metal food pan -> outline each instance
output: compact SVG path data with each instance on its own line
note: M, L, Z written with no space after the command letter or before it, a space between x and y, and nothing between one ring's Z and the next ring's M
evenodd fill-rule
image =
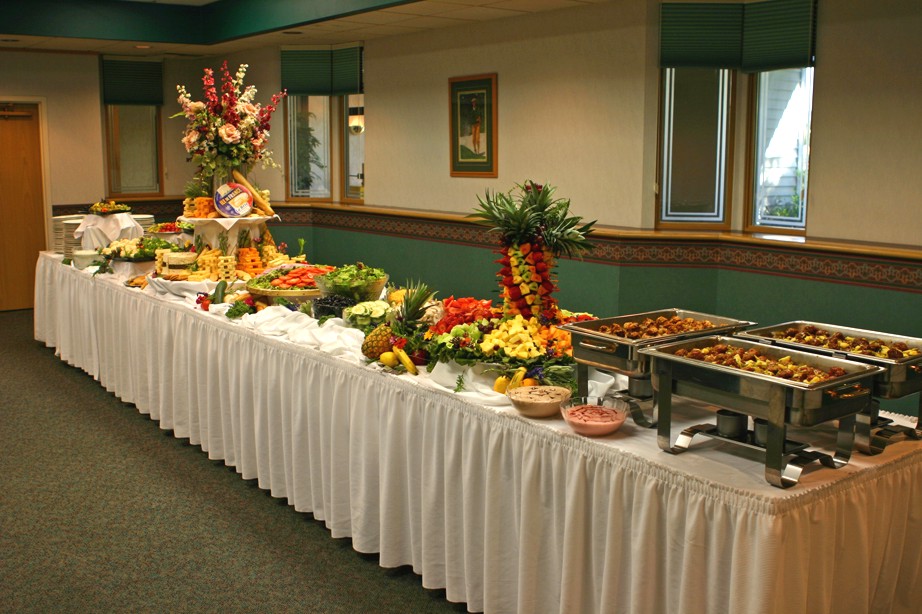
M571 333L573 356L576 361L606 370L614 371L630 377L648 377L650 372L647 357L637 352L640 348L702 336L729 333L754 325L754 323L710 314L676 308L658 310L567 324L561 327ZM650 338L633 340L598 331L604 325L618 324L623 325L630 322L639 322L646 318L655 319L661 316L668 318L676 317L710 321L714 326L706 330L686 332Z
M667 373L671 376L673 392L679 395L719 405L758 417L766 417L769 400L777 393L784 394L785 422L797 426L810 426L860 412L868 405L874 379L883 369L877 366L742 339L737 336L708 336L672 343L655 345L638 350L652 360L653 380L654 389L658 389L660 376ZM790 380L675 355L676 350L710 347L717 344L726 344L747 349L754 348L764 355L776 359L789 355L794 362L826 370L832 367L841 367L846 375L811 384Z
M888 345L898 342L902 342L911 347L922 348L922 338L916 338L875 331L840 326L816 322L797 320L736 333L738 337L754 341L792 348L821 355L831 356L878 366L883 369L874 382L874 395L883 398L899 398L922 390L922 355L910 357L891 359L793 341L775 338L772 334L794 328L802 332L808 325L833 333L837 332L850 337L861 337L873 340L879 340Z

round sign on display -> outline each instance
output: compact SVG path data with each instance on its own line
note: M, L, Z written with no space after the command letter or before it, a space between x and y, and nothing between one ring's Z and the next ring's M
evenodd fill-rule
M253 202L253 194L244 186L234 182L228 182L219 186L216 190L214 196L215 209L223 216L233 218L248 216L252 210Z

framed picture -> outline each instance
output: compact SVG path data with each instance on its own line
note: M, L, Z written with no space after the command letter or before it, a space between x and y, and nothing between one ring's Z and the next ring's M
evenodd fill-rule
M449 79L450 105L450 175L458 177L497 177L497 74L480 75L454 78Z

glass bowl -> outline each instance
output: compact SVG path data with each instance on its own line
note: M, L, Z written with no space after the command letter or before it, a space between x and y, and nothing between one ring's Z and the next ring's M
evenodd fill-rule
M360 283L354 283L349 285L331 284L322 275L314 278L317 288L321 291L322 295L327 296L333 295L344 296L353 300L357 303L379 299L381 296L388 281L389 277L386 275L380 278Z
M562 403L560 409L561 415L573 431L583 436L596 437L608 435L618 431L627 418L628 410L620 400L610 397L604 398L589 396L587 397L573 397Z
M524 416L534 418L543 418L556 415L560 411L561 403L567 400L570 396L570 389L558 386L519 386L507 391L507 396L519 412Z

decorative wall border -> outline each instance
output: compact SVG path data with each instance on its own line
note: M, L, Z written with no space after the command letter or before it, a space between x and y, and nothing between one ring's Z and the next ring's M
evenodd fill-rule
M595 249L583 260L601 264L621 266L716 268L747 273L780 276L833 283L838 283L922 294L922 260L916 260L813 249L803 245L781 246L720 240L706 240L678 237L671 239L659 235L654 238L614 237L594 236ZM288 205L276 209L282 221L272 224L286 227L303 226L389 236L394 238L446 243L493 249L499 245L496 236L475 223L440 215L406 211L390 213L370 209L348 208L298 207ZM176 218L177 203L133 203L136 212L154 214L158 220ZM54 215L84 212L87 206L54 206Z
M812 250L803 246L785 247L769 246L758 243L736 243L718 240L708 241L681 239L612 238L599 237L592 239L596 247L584 260L602 264L622 266L637 266L715 268L757 274L772 275L917 293L922 293L922 261L858 255L849 253ZM493 249L499 245L495 236L486 229L473 223L363 212L353 210L287 209L282 210L283 225L307 226L391 236L397 238L449 243Z

